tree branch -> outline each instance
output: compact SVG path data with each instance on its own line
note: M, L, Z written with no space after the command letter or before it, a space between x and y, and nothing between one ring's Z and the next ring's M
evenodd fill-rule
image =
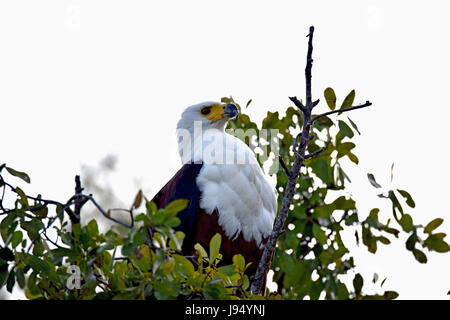
M83 201L82 194L83 188L81 187L81 183L80 176L76 174L75 179L75 185L76 183L75 190L75 197L74 199L75 203L75 207L73 216L70 216L70 217L72 224L78 224L80 223L81 213L81 208L86 201Z
M312 86L311 82L312 76L312 66L313 60L312 58L313 46L312 46L314 30L314 26L310 26L310 31L307 37L309 37L308 46L307 57L307 61L305 70L306 86L306 104L307 108L312 109L311 105L312 101L312 92L311 88Z
M312 25L310 29L308 45L307 62L305 70L306 86L306 106L302 111L304 118L302 132L300 138L300 144L297 152L294 151L295 155L295 159L291 170L291 174L288 178L287 186L286 186L281 208L279 213L275 220L272 232L267 242L262 256L252 282L251 287L252 294L258 294L262 291L262 287L265 282L266 273L269 268L276 247L276 243L283 229L295 191L295 187L305 155L306 147L307 143L310 139L311 113L313 106L312 101L311 88L312 52L313 48L312 43L314 28ZM297 97L292 97L290 101L298 101Z
M107 214L107 213L96 201L92 196L92 195L81 194L81 197L83 197L86 199L91 201L94 205L100 212L104 217L112 221L128 228L132 228L133 227L129 224L123 222L114 218ZM127 210L123 209L126 211L129 211Z
M292 176L291 175L291 172L289 168L286 165L282 157L281 156L277 157L279 158L279 161L285 172L288 177Z
M295 192L297 182L300 172L304 160L316 156L326 148L320 149L307 155L305 155L308 142L315 136L311 134L311 127L313 122L321 117L331 114L341 112L345 112L366 107L372 105L368 100L365 104L345 109L336 110L321 114L312 118L312 110L319 102L319 100L313 101L311 92L312 66L313 61L312 56L313 49L312 40L313 42L314 27L310 26L307 57L305 72L306 86L306 104L304 105L295 97L288 97L300 109L303 114L303 125L301 133L296 138L293 145L295 157L291 170L289 169L280 156L280 162L285 172L289 172L288 178L281 207L278 215L275 220L272 232L266 244L251 285L251 290L253 294L261 294L265 281L266 275L276 248L277 241L283 230Z
M311 123L312 123L322 117L337 113L341 113L350 111L358 109L367 107L372 105L373 104L369 101L367 101L363 104L344 109L340 109L327 112L324 113L313 117L311 121Z
M306 108L301 101L296 98L298 97L289 97L289 98L303 113L306 109Z

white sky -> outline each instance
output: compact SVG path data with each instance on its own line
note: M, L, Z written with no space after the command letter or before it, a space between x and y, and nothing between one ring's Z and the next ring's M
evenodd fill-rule
M0 161L30 174L33 183L24 189L31 193L42 193L46 198L67 199L73 192L73 180L83 164L94 165L109 152L119 157L119 170L113 177L114 188L123 201L131 202L139 184L149 198L176 172L180 165L176 149L175 126L183 109L192 104L231 95L241 103L254 99L248 112L258 122L269 111L284 111L290 104L287 96L304 96L304 70L308 27L313 24L316 28L314 43L313 94L320 99L326 86L334 87L340 102L351 89L356 89L356 104L371 100L373 108L352 113L351 117L358 125L363 135L357 139L358 168L347 164L352 180L351 191L363 216L375 206L387 209L380 215L384 221L391 214L389 208L381 205L374 190L367 182L366 173L372 171L383 186L390 187L390 164L395 163L393 186L411 191L418 207L410 211L416 223L426 223L436 217L445 217L445 222L438 230L448 233L450 229L447 200L450 171L445 168L448 152L448 83L450 47L448 43L448 6L446 1L279 1L154 1L54 1L1 1L0 6L0 127L2 135ZM383 288L397 290L403 299L448 299L447 293L450 289L450 254L428 254L429 262L421 266L404 247L404 238L392 245L380 247L376 255L368 254L365 247L355 248L356 262L368 278L376 271L381 279L388 277ZM347 245L354 247L350 236Z

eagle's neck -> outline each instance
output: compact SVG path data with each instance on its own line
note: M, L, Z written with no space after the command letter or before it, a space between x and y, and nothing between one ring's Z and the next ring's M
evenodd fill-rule
M184 128L179 126L177 129L178 147L180 156L183 164L190 163L209 163L212 161L215 163L225 161L218 159L225 155L227 147L225 142L230 140L230 137L235 138L225 132L226 121L220 124L218 120L214 125L209 125L206 129L202 124L202 122L195 122L194 125Z

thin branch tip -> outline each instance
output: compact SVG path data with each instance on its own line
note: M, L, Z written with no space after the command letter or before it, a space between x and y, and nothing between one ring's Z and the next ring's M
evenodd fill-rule
M289 169L281 156L278 156L279 161L287 176L290 177L292 174L290 169Z

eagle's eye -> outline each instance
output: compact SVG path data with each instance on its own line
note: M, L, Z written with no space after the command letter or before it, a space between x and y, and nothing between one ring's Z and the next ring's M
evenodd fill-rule
M201 109L201 113L204 115L206 115L210 113L210 108L208 107L204 107L206 108Z

